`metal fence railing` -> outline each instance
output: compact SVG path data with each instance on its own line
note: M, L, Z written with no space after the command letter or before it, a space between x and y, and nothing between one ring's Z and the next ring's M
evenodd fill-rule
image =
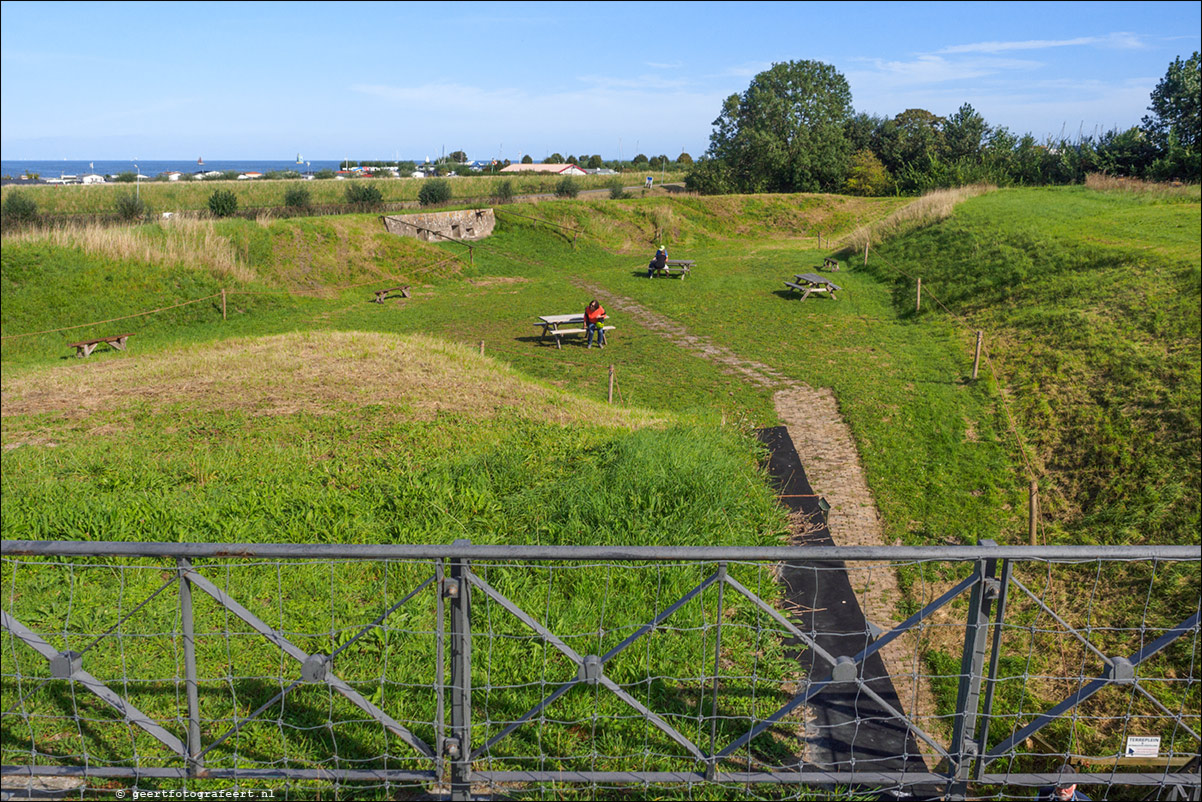
M804 797L816 786L931 797L1029 798L1037 787L1056 783L1065 762L1075 766L1074 781L1097 796L1143 798L1148 792L1199 798L1199 550L1189 547L833 547L745 548L404 545L187 544L7 541L3 552L2 769L6 784L70 777L80 797L128 789L256 789L300 797L330 794L366 798L437 792L462 800L502 788L507 796L603 795L632 787L689 795ZM894 620L869 620L860 602L884 588L894 596L868 606L872 616L890 608Z

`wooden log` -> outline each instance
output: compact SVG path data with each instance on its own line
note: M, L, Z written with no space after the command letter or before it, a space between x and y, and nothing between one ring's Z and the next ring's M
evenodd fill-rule
M613 398L615 367L611 364L608 370L608 375L609 379L608 386L608 403L612 404Z
M223 321L227 320L226 290L224 288L221 290L222 304L222 313Z

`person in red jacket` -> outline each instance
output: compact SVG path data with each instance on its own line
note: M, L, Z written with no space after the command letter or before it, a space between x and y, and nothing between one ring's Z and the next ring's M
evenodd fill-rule
M598 347L603 348L605 344L604 333L602 322L606 316L605 311L594 298L586 307L584 314L584 320L586 327L586 347L591 349L594 333L596 334Z

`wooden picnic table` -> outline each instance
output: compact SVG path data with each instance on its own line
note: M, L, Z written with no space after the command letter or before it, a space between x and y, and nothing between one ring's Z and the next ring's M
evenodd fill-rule
M653 271L652 277L661 274L670 277L677 274L682 281L695 264L694 260L678 260L668 259L664 268L658 268Z
M791 289L802 292L802 300L806 299L813 293L827 293L833 299L837 300L835 293L843 289L825 277L811 273L805 274L795 274L795 282L783 282Z
M386 296L390 293L399 291L404 298L409 298L409 285L404 285L381 290L374 290L375 295L374 302L382 304Z
M124 350L127 338L133 333L126 333L124 334L111 336L73 343L67 346L76 348L76 358L83 358L89 356L99 343L107 343L117 350Z
M551 336L555 338L557 349L561 349L561 337L568 335L586 334L587 329L583 328L584 322L583 312L578 314L552 315L540 316L538 321L534 325L542 327L541 339ZM615 326L603 326L601 331L600 344L605 344L605 332L613 330ZM581 326L581 328L560 328L563 326ZM603 320L607 319L607 315L600 318Z

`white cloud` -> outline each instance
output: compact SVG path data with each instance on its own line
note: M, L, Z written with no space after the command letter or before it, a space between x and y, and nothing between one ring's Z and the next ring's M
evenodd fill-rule
M1096 46L1115 49L1141 49L1147 46L1140 35L1125 32L1120 32L1102 36L1093 36L1059 40L1027 40L1003 42L993 41L950 46L935 52L941 54L996 53L1020 50L1037 50L1062 47L1083 46Z
M1012 71L1026 71L1042 66L1040 62L1027 60L992 58L946 59L938 55L922 55L908 61L865 60L873 66L869 69L851 69L845 74L854 90L864 86L906 87L921 86L989 77Z
M667 63L645 62L645 65L652 68L661 69L678 69L683 66L683 62Z

